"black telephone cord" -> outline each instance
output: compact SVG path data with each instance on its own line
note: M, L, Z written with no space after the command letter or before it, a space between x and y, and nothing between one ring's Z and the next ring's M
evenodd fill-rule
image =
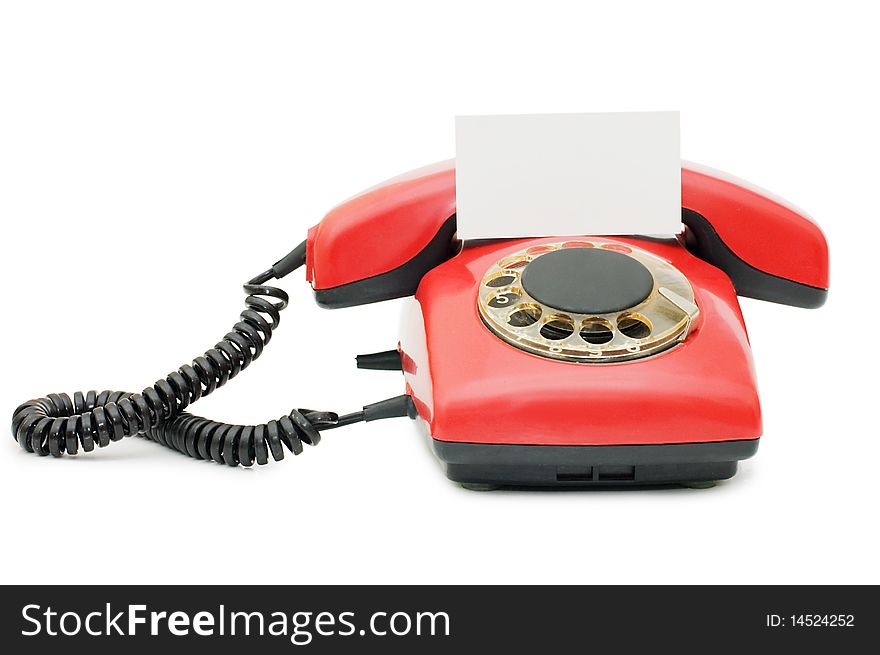
M197 459L206 459L232 466L268 463L270 454L275 461L283 459L285 447L296 455L303 451L303 444L317 445L322 437L319 432L363 421L413 414L409 396L402 396L366 406L362 411L340 416L332 412L296 409L276 420L253 426L222 423L190 414L184 410L191 404L222 386L260 356L280 321L280 312L288 305L289 297L283 290L264 284L271 279L282 277L305 264L305 245L304 241L270 269L257 276L244 285L246 308L241 312L239 321L213 348L138 393L115 391L95 391L55 394L25 402L14 411L12 422L12 436L24 450L42 455L77 454L80 448L86 452L138 434Z

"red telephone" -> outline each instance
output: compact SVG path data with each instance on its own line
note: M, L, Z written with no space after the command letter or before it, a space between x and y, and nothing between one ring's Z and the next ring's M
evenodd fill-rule
M683 484L699 486L733 476L739 461L755 454L762 424L750 349L736 294L803 307L823 305L828 289L828 251L822 231L801 212L738 181L686 164L682 169L682 221L686 228L678 238L602 237L503 239L462 243L456 240L455 171L451 160L409 173L370 189L330 211L296 249L245 286L248 296L242 318L217 346L138 394L119 392L53 394L21 405L13 416L13 436L25 450L59 456L141 434L187 454L232 465L263 464L284 457L283 445L296 454L319 441L321 431L360 421L408 415L424 424L450 479L474 488L508 485ZM198 418L183 410L227 381L260 355L288 300L285 293L264 283L304 265L319 304L333 309L412 295L398 349L357 357L359 368L402 369L407 393L347 415L301 409L257 427L233 425Z

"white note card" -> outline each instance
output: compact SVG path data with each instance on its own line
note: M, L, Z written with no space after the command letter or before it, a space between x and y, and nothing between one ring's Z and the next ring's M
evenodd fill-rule
M681 230L680 136L678 112L630 112L612 113L464 116L456 117L456 182L458 235L462 239L550 236L647 234L672 236Z

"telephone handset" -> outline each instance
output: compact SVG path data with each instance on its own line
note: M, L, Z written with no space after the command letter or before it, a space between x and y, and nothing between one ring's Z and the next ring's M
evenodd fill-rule
M326 307L342 307L413 295L423 275L452 255L455 230L455 163L448 161L408 173L369 190L330 211L322 221L308 232L307 279L312 283L318 303ZM740 295L802 307L819 307L825 300L828 282L828 258L826 241L820 229L805 215L784 202L721 173L688 163L682 166L682 219L687 250L726 272Z
M449 478L474 488L499 485L707 484L734 475L738 461L755 454L762 427L750 351L736 294L802 307L819 307L828 289L828 251L822 231L801 212L745 183L687 163L681 168L683 235L668 239L633 236L505 239L461 243L456 240L455 163L448 161L403 175L360 194L331 210L298 247L245 285L246 306L235 326L211 349L139 393L109 391L50 395L22 404L14 413L11 432L22 448L43 455L77 454L138 433L193 457L233 465L263 464L319 442L322 431L361 421L408 416L424 424ZM262 354L289 299L283 291L266 284L304 266L319 305L337 308L414 295L407 307L398 349L357 357L358 368L402 370L406 393L347 415L298 408L274 421L254 426L226 424L188 414L188 406L227 382Z

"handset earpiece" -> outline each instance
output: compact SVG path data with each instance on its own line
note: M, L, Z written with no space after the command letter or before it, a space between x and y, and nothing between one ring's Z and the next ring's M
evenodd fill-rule
M447 161L416 170L367 190L333 209L309 232L307 246L307 279L311 282L318 305L329 308L347 307L413 295L425 274L454 255L457 250L455 204L455 170L453 161Z
M724 271L730 278L739 295L806 308L820 307L826 300L828 286L828 249L826 240L820 228L802 212L770 194L720 172L687 163L682 167L682 221L686 227L684 238L686 247L695 255Z

